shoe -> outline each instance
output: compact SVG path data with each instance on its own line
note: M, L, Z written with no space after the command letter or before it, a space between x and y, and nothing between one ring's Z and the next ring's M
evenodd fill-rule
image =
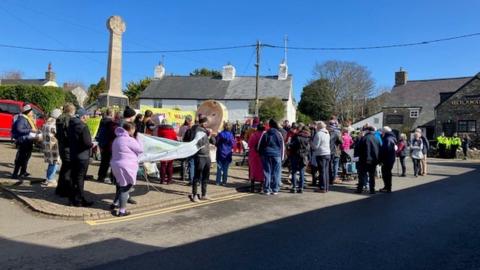
M90 207L95 203L92 201L88 201L84 200L79 204L83 207Z
M117 205L112 203L110 206L110 209L113 210L115 210L113 209L120 207Z
M297 193L297 190L293 188L290 190L290 193L294 193L293 194Z
M401 177L406 177L406 174L402 174L402 175L399 176Z
M106 184L112 184L112 183L111 179L107 178L105 178L103 182Z
M27 173L20 174L20 178L26 178L32 174L25 172Z
M42 187L56 187L57 185L57 181L46 181L46 183L42 182Z
M276 192L273 192L272 195L278 195L280 193Z
M315 192L321 193L325 193L326 192L325 189L318 189L314 191L317 191Z
M137 202L131 198L130 197L127 201L127 203L132 204L137 204Z
M263 192L260 194L268 196L272 194L269 192Z
M202 197L201 195L200 200L204 201L207 200L211 200L211 198L209 196L205 195L203 196Z
M379 192L386 193L391 193L391 190L385 189L387 188L383 188L379 190Z
M112 215L113 215L117 217L123 217L127 216L131 214L131 212L127 211L123 212L125 213L118 212L118 213L114 211L112 211Z
M299 189L298 188L297 193L302 194L303 193L303 189Z
M19 178L19 176L17 175L12 174L11 179L18 180Z
M199 200L199 199L197 195L196 195L190 194L192 195L188 195L189 199L193 202L195 203L200 201Z

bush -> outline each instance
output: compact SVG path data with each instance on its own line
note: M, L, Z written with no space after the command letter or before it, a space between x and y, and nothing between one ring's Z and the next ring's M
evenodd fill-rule
M60 108L65 102L65 93L62 88L52 87L48 86L26 85L0 85L0 99L8 99L28 102L29 103L33 103L37 105L41 108L47 113L51 112L54 108Z
M308 116L304 114L299 111L297 111L297 123L301 123L300 122L305 124L306 125L307 125L313 122L312 119Z
M260 120L264 121L268 121L269 119L273 119L277 121L280 121L285 115L285 111L286 107L283 101L280 99L276 97L266 97L261 103L259 109L259 114Z

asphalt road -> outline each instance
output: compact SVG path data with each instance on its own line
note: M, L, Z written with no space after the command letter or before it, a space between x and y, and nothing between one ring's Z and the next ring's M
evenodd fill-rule
M433 173L429 177L394 179L395 193L370 196L352 194L348 187L340 187L326 195L310 192L300 195L281 193L278 197L257 195L169 214L154 216L139 220L98 226L90 226L84 223L53 220L35 216L15 205L7 198L0 199L0 242L0 263L2 269L76 269L80 268L99 269L480 269L480 165L472 163L450 162L430 166Z

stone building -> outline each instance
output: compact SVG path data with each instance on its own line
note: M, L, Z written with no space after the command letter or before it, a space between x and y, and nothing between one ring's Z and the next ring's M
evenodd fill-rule
M50 64L49 62L47 71L45 72L45 76L44 78L36 79L0 79L0 85L31 85L48 86L59 87L56 81L56 75L54 71L53 73L51 62Z
M255 86L256 80L255 76L236 76L235 67L229 64L223 67L222 78L216 78L196 76L165 76L165 69L163 65L159 65L155 68L154 79L142 93L140 97L140 106L149 106L157 108L177 108L188 111L196 111L199 104L206 100L213 99L219 101L226 107L229 117L229 121L242 121L254 115L255 93ZM259 100L269 97L278 97L285 103L286 107L285 118L292 122L296 121L296 108L293 99L293 93L292 76L288 74L288 69L286 64L282 63L279 68L279 74L276 76L261 76L259 80L258 93L259 91Z
M461 134L465 133L469 134L472 138L478 138L480 134L479 135L480 103L480 72L478 74L466 82L455 91L451 92L441 93L441 101L435 108L436 134L439 135L444 132L446 136L451 136L455 133Z
M382 109L383 113L383 124L389 126L393 129L408 134L416 128L421 128L428 139L433 140L435 137L435 132L437 124L435 120L435 108L441 101L441 95L454 92L473 78L471 77L445 78L440 79L418 80L408 80L408 75L407 71L401 69L395 73L395 85L392 90Z

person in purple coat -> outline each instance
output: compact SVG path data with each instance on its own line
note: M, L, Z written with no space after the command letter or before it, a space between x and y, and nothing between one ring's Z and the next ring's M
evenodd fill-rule
M115 176L117 188L117 193L112 209L118 204L119 209L118 213L113 212L115 215L120 217L129 215L131 213L126 211L126 206L130 190L136 183L137 172L139 168L138 157L143 151L143 146L141 142L134 138L135 129L135 125L129 122L125 122L122 127L116 128L115 133L116 137L112 145L112 158L110 163L113 175Z
M228 172L229 166L232 161L232 153L233 145L235 144L235 140L231 131L233 126L229 123L226 123L223 131L218 134L216 138L216 145L217 149L216 153L217 169L216 180L216 184L225 186L227 182Z

